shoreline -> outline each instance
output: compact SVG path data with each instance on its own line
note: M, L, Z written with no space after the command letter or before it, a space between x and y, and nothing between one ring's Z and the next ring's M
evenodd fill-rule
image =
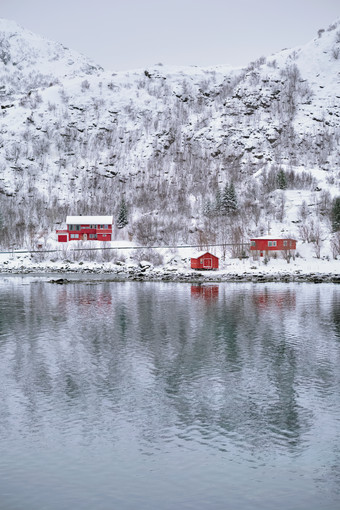
M65 267L61 268L45 267L26 267L22 266L19 268L0 268L0 277L13 276L21 276L46 277L50 278L49 282L60 284L72 283L76 281L89 281L88 276L92 276L94 281L99 282L102 275L102 281L110 281L165 282L203 284L208 284L230 282L230 283L243 282L264 283L268 282L297 283L302 283L306 282L315 283L336 283L340 284L340 273L303 272L302 270L284 271L268 272L270 271L242 271L238 272L218 271L219 272L210 271L200 272L170 268L157 269L149 267L109 268L99 267L95 268L83 267L77 268Z

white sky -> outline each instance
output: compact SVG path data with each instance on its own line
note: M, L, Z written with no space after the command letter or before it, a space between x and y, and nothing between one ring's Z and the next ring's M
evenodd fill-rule
M107 69L113 71L147 67L160 62L171 65L194 65L205 66L223 64L242 66L263 55L268 56L284 48L289 48L307 43L315 37L319 28L326 28L340 16L340 0L55 0L0 0L0 17L13 20L28 29L49 39L60 42L71 49L79 51Z

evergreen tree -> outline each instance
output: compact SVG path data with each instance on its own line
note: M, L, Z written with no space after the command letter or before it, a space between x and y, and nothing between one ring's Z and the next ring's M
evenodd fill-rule
M222 195L220 190L219 187L216 193L215 202L215 213L216 215L220 215L222 211Z
M283 189L282 190L287 188L287 179L285 173L282 169L280 169L277 175L277 185L279 189Z
M212 216L213 212L213 207L210 200L207 200L204 205L203 210L203 214L208 217Z
M333 201L332 209L331 213L332 227L334 232L340 231L340 197L336 197Z
M228 214L228 210L229 194L229 187L228 183L227 183L224 188L222 193L221 200L221 210L222 214Z
M232 213L236 211L238 207L236 192L233 183L231 183L229 187L229 208Z
M223 191L221 202L221 212L224 214L230 214L234 213L237 209L238 205L237 202L237 198L235 190L233 183L229 184L231 185L227 184L226 185Z
M122 228L126 226L128 223L128 212L126 203L124 199L124 197L121 201L118 215L117 222L117 226L118 228Z

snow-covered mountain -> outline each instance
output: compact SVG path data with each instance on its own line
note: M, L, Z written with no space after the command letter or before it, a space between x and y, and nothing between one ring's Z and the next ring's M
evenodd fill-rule
M90 75L102 69L94 64L80 54L72 51L60 44L46 40L21 27L14 22L0 18L0 68L1 78L0 93L3 99L28 92L41 87L51 86L70 77Z
M78 54L26 31L13 22L0 19L0 195L2 244L22 244L44 232L51 232L69 214L117 214L123 196L129 207L129 224L120 234L144 243L218 242L247 240L250 235L271 232L285 232L302 240L315 239L318 228L323 239L331 240L331 215L333 200L339 195L340 77L340 21L336 22L303 47L287 50L251 63L245 68L215 67L211 68L155 66L130 72L112 73L103 70ZM231 183L237 196L237 209L231 211L223 205Z

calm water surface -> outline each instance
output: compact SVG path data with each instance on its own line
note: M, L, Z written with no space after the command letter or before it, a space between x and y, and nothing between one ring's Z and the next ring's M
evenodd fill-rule
M303 284L228 284L193 286L189 284L118 282L95 282L54 285L41 278L1 277L0 287L0 510L180 510L184 509L207 510L336 510L340 508L340 286Z

